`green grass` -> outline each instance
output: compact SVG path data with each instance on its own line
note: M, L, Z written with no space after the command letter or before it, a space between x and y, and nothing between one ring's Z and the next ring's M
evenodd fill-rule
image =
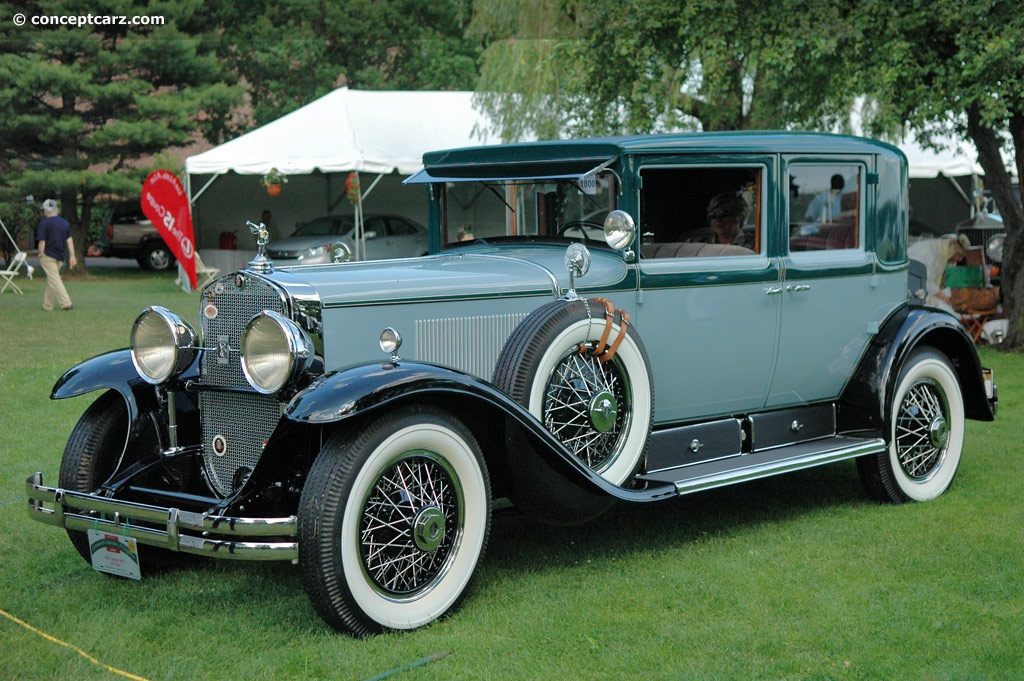
M194 321L199 298L174 292L173 276L115 270L67 282L75 311L43 313L41 279L26 283L26 296L0 295L0 608L50 636L82 649L102 663L146 679L358 679L371 677L446 650L453 654L395 676L401 679L619 679L1015 679L1024 676L1024 479L1020 441L1022 357L983 350L983 361L996 370L1002 406L996 423L970 422L961 470L950 492L933 503L883 507L864 497L852 462L687 497L648 507L620 506L585 528L542 528L514 515L498 515L474 589L454 616L415 632L356 640L334 633L313 613L293 565L214 562L133 582L96 574L81 560L61 531L26 519L23 479L37 469L55 483L64 442L90 397L54 402L47 398L55 380L77 361L126 344L132 320L146 305L161 304ZM125 678L20 625L0 616L0 679L114 679Z

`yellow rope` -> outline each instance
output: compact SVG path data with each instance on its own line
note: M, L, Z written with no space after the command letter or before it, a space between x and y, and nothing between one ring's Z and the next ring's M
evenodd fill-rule
M38 635L49 641L70 649L77 653L95 665L99 666L112 673L118 675L125 677L134 681L147 681L147 679L121 670L106 664L102 663L78 647L63 641L36 628L21 620L5 611L0 608L0 614L13 622Z

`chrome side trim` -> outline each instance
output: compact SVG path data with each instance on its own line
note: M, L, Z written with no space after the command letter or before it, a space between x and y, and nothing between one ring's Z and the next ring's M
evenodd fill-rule
M34 520L72 530L101 529L128 535L142 544L160 547L175 551L226 559L249 560L298 560L297 516L274 518L231 517L186 511L106 498L44 485L41 473L37 472L26 480L29 517ZM266 541L243 541L265 537Z

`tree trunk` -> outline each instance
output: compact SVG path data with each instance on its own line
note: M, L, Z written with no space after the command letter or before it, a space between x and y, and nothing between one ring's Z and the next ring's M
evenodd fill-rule
M968 109L968 132L977 147L980 164L984 170L986 187L991 190L1006 229L1007 237L1001 273L1004 311L1009 321L1008 333L1003 342L1004 347L1011 349L1024 345L1024 210L1014 193L1011 180L1000 153L1000 138L995 129L982 122L979 108L975 105Z

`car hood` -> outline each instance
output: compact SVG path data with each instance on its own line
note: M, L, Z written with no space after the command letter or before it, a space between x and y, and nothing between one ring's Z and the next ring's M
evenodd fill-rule
M564 265L565 248L525 247L521 249L502 248L500 253L469 249L458 253L403 259L359 262L279 269L271 276L284 284L304 284L316 290L324 307L349 306L367 304L470 299L516 295L558 295L568 289L569 281ZM589 273L576 281L577 289L599 288L606 291L610 288L628 287L629 270L619 254L595 252Z

